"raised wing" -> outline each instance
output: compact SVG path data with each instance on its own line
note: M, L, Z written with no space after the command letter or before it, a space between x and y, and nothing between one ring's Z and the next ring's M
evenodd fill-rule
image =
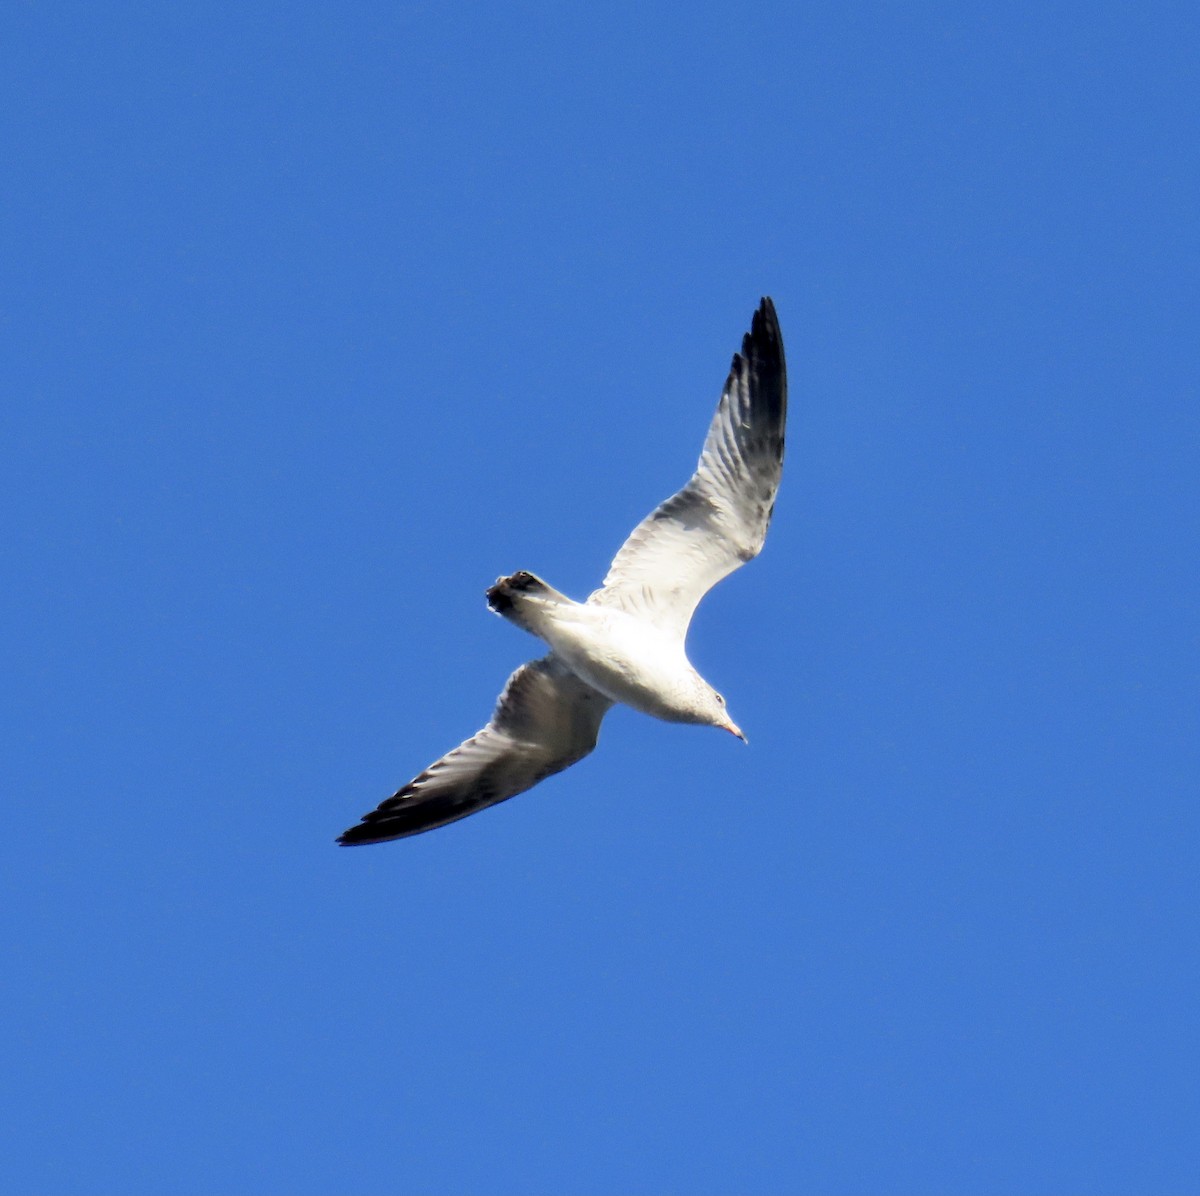
M586 756L595 747L601 722L612 702L578 678L552 654L522 666L510 676L490 722L481 731L436 762L339 837L340 845L355 845L387 841L434 829L521 793Z
M780 331L772 299L763 297L732 366L696 470L685 487L662 504L637 526L615 557L601 589L589 596L590 603L619 606L683 637L698 602L711 587L762 550L782 472L786 414L786 368Z

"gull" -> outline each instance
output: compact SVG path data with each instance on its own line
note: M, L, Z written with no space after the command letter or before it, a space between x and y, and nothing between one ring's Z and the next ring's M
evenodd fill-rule
M509 678L489 723L368 813L336 840L344 846L383 842L435 829L519 794L582 759L595 748L604 714L617 702L666 721L714 726L746 740L727 712L724 698L690 665L684 648L687 630L697 604L712 586L760 553L771 518L782 469L786 412L786 370L780 331L772 299L763 298L735 356L695 473L683 488L660 505L637 526L616 555L600 588L579 604L525 570L500 578L485 592L490 609L546 642L551 652L518 668Z

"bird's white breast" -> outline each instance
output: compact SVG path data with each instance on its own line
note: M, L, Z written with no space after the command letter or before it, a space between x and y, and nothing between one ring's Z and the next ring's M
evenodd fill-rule
M691 722L689 700L697 680L679 638L621 610L578 604L557 608L538 631L576 674L611 699L660 718Z

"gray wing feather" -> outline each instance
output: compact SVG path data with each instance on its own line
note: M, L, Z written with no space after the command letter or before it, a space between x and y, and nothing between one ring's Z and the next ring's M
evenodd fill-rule
M638 525L617 554L601 587L591 595L588 602L617 606L683 636L698 602L712 586L759 553L765 540L782 471L787 403L786 367L781 336L773 302L764 297L754 316L740 353L736 354L693 478Z
M482 730L429 767L340 836L338 843L352 845L387 841L434 829L521 793L586 756L595 748L602 719L613 703L577 677L553 654L522 666L511 674L490 721Z

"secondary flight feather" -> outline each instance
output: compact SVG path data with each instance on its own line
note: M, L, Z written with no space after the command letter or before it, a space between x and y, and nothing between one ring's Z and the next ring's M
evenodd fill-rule
M382 842L434 829L516 795L583 758L594 749L604 715L616 701L667 721L716 726L745 739L726 711L724 700L687 661L684 643L692 614L706 591L761 551L773 511L783 463L787 398L785 357L774 304L764 297L734 359L695 472L685 486L639 523L616 555L600 589L578 604L525 570L500 579L486 591L490 609L544 640L551 652L518 668L507 682L488 725L433 764L340 836L343 846Z

